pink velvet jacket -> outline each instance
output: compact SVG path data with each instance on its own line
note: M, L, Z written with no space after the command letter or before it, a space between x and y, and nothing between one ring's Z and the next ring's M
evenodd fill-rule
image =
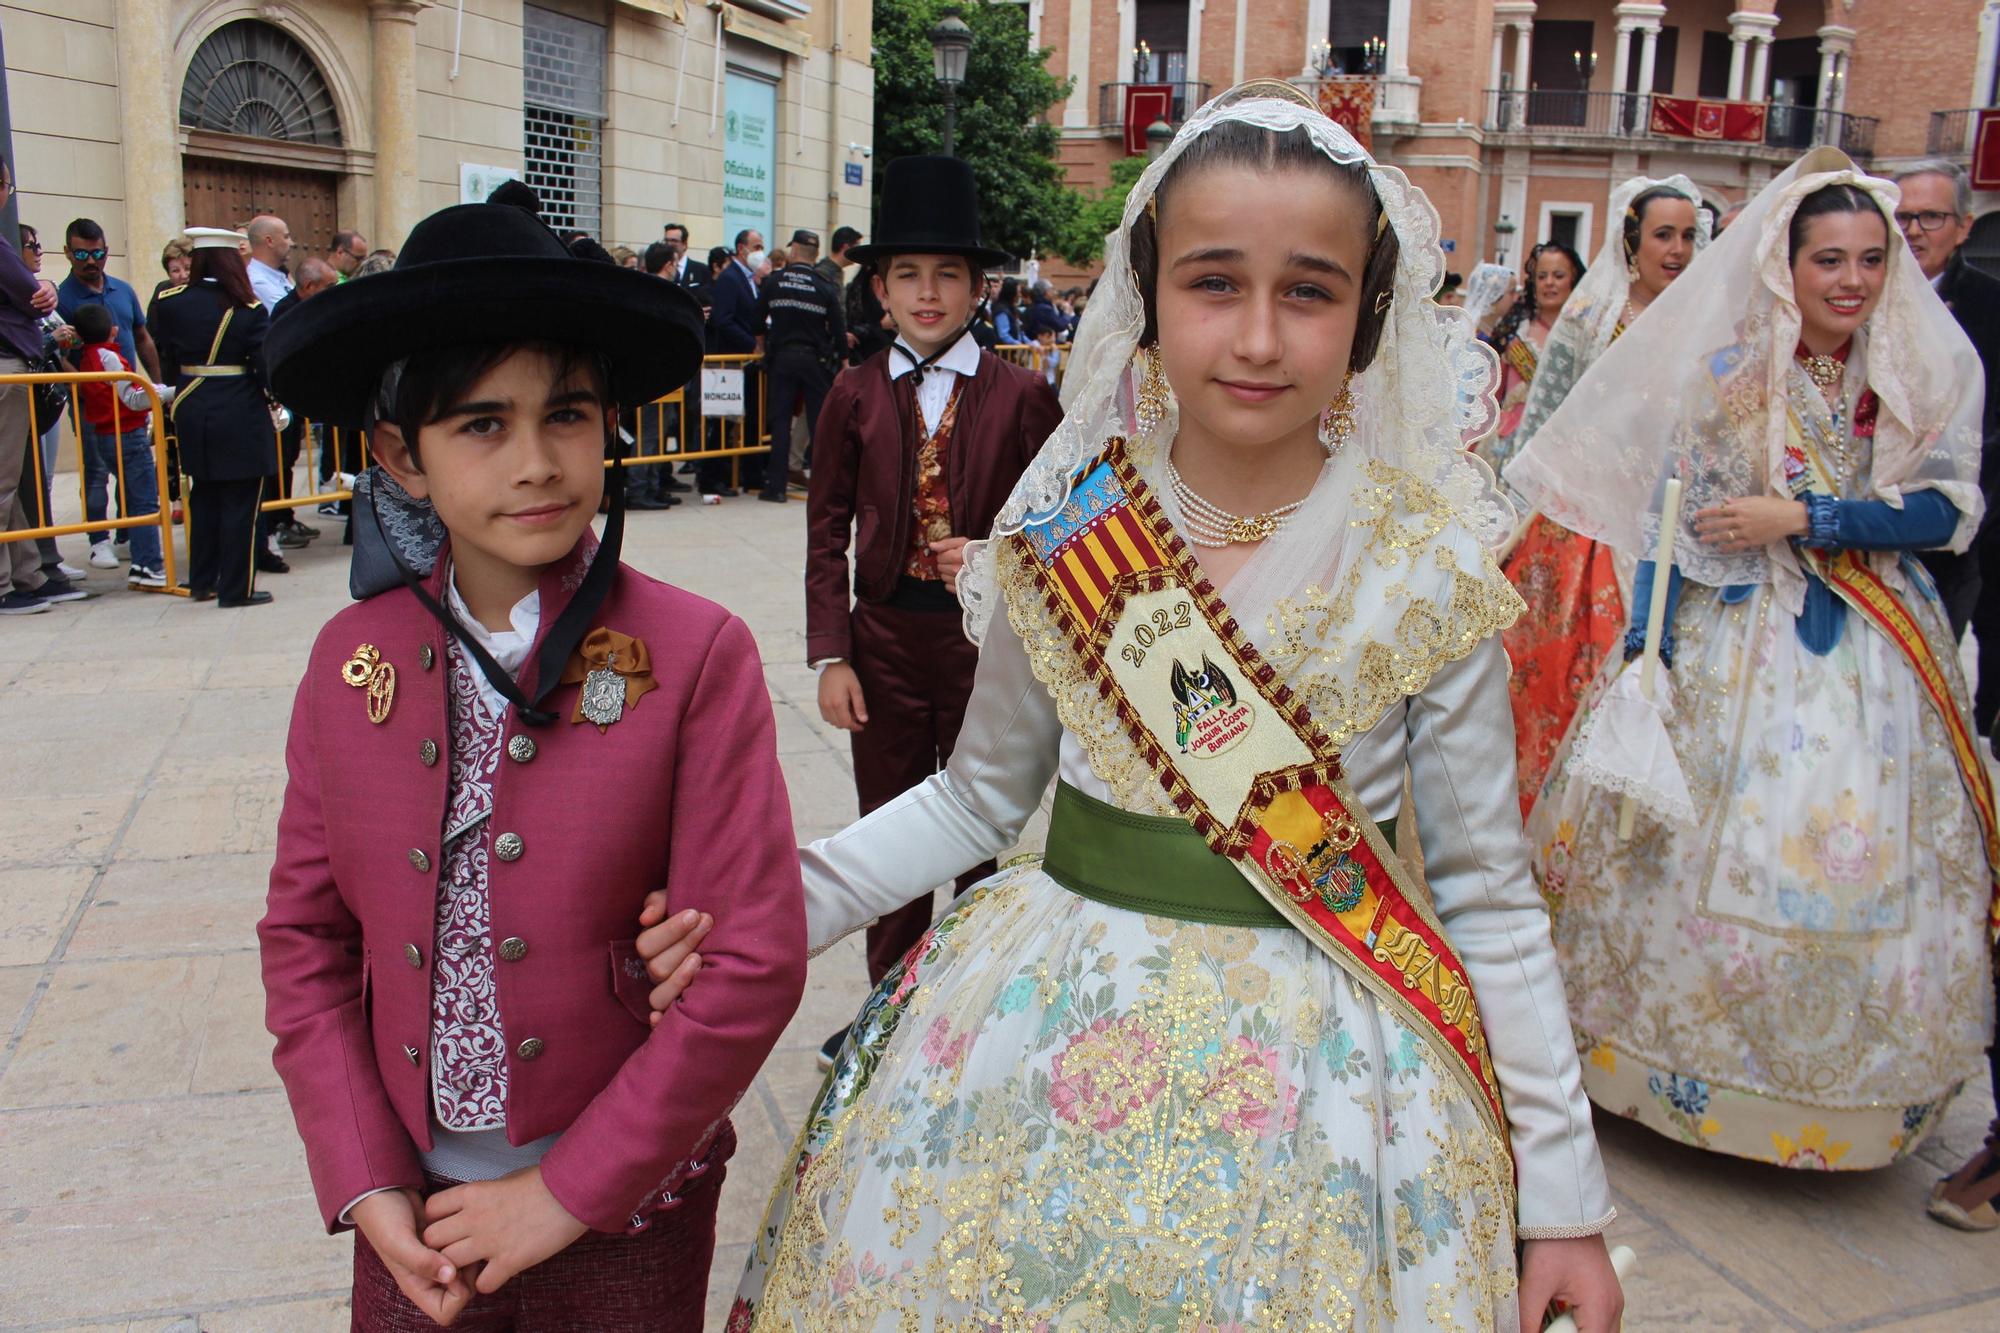
M596 1230L621 1231L638 1204L695 1160L748 1086L798 1003L806 971L800 868L761 661L747 627L717 605L623 567L595 622L645 642L657 685L605 731L570 720L580 686L560 686L542 702L559 720L532 728L508 709L506 756L495 776L490 936L508 1063L507 1137L517 1145L563 1130L542 1164L544 1183L571 1214ZM297 696L287 749L289 778L260 940L269 1029L327 1227L355 1197L378 1187L422 1185L418 1147L430 1147L431 948L449 769L446 632L401 588L343 610L321 631ZM663 885L676 912L693 907L713 914L700 977L655 1029L647 1027L649 983L633 948L643 896ZM392 707L382 724L370 723L365 691L342 681L342 664L365 642L397 671ZM580 551L541 580L541 630L553 626L581 573Z

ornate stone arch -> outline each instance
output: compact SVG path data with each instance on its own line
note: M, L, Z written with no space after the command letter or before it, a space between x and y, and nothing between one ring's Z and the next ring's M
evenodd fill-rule
M245 20L266 23L297 44L311 60L331 102L333 115L340 128L340 146L351 158L374 147L368 104L337 41L313 15L309 6L270 0L211 0L194 11L179 28L174 41L175 68L180 71L181 84L173 92L177 112L186 89L185 81L198 53L213 35L229 24Z

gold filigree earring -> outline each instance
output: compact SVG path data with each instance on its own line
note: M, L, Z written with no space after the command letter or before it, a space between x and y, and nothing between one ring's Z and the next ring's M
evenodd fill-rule
M1341 390L1323 409L1319 419L1318 438L1329 456L1337 455L1355 430L1355 400L1351 390L1353 371L1349 370L1344 378Z
M1166 379L1158 347L1155 343L1145 349L1143 370L1135 404L1136 432L1141 436L1150 436L1165 422L1170 405L1171 388Z

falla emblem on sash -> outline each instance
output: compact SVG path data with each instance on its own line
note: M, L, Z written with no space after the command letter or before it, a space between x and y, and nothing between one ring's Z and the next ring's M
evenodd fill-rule
M1256 715L1249 705L1238 701L1235 685L1227 674L1204 653L1199 669L1191 670L1176 658L1170 672L1170 687L1174 697L1177 742L1181 753L1199 758L1210 758L1227 752L1248 735Z
M393 704L396 676L394 665L382 660L380 649L371 644L361 643L341 668L342 679L348 685L365 691L368 718L372 724L379 725L386 722Z

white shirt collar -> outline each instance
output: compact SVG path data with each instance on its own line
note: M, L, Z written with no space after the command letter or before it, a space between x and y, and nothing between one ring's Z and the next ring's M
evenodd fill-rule
M968 377L977 375L980 348L969 329L931 366ZM899 333L894 344L903 350L907 357L892 357L892 365L897 368L891 378L900 378L911 371L922 358Z
M527 657L539 630L540 614L539 588L531 590L509 610L510 629L491 631L473 616L456 587L455 568L447 581L447 604L474 641L490 655L500 667L511 675L517 675ZM475 666L473 676L484 701L495 714L506 709L506 699Z

